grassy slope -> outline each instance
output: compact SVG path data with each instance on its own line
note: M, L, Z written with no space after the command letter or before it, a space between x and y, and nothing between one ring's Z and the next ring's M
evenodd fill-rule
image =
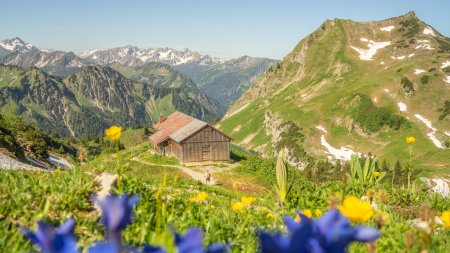
M448 120L437 121L438 113L433 108L439 108L449 93L448 88L442 84L442 75L438 69L436 76L431 75L428 85L420 85L420 76L412 73L414 68L429 69L433 67L439 68L442 57L427 51L417 51L414 61L397 61L390 59L390 53L382 50L377 51L374 61L361 61L355 51L348 46L348 37L353 32L352 24L347 21L336 20L336 25L322 38L316 41L307 53L305 77L300 81L287 77L298 71L299 65L287 56L282 63L282 67L274 77L282 80L285 87L270 95L254 100L243 109L220 123L219 128L229 134L239 143L256 133L247 146L253 149L264 150L267 155L272 153L270 141L262 126L266 109L276 113L286 121L291 120L303 127L308 136L307 145L310 151L323 150L320 144L321 132L314 128L320 124L328 130L327 141L335 147L345 146L363 153L371 152L394 163L398 159L404 162L409 158L408 150L404 141L406 136L413 135L417 140L414 150L414 159L418 169L450 168L450 150L437 149L426 135L428 131L423 123L417 121L413 115L418 113L433 121L434 126L440 129L448 128ZM384 129L379 133L369 138L350 132L341 124L336 124L336 119L351 116L338 105L341 100L357 93L366 94L373 98L377 96L376 106L385 106L400 115L396 102L403 101L408 105L408 112L401 114L410 120L412 127L394 131ZM398 83L405 76L415 83L417 91L413 97L405 97ZM327 69L336 64L346 64L350 71L343 74L339 78ZM379 35L375 41L384 41L389 40L387 35ZM388 96L382 89L389 89L395 97ZM385 61L386 68L376 66L381 60ZM298 52L306 40L300 43L293 52ZM351 42L360 47L365 46L359 42ZM309 99L301 98L305 93ZM263 143L268 145L262 148ZM251 120L247 119L252 114ZM318 89L321 84L325 85Z
M344 187L340 181L327 181L317 184L306 180L302 172L290 169L290 176L294 183L293 189L289 204L282 208L277 207L277 201L271 193L271 186L275 179L274 162L269 160L262 160L254 156L234 151L233 156L241 165L224 175L231 184L235 183L239 186L231 188L229 184L214 187L208 186L192 181L178 169L172 167L150 166L129 159L137 156L141 159L164 165L174 165L174 160L148 155L149 142L126 149L116 154L103 155L75 170L51 173L18 172L0 171L0 219L6 222L0 222L0 251L29 252L32 248L17 229L20 224L29 227L36 221L43 218L57 224L69 217L75 217L78 225L75 232L83 247L95 240L102 238L102 229L98 222L98 213L90 206L89 196L98 189L93 182L93 175L84 172L97 174L105 171L113 173L119 171L122 175L119 184L114 188L117 193L127 192L139 194L141 200L137 207L135 222L124 232L124 240L134 246L144 242L173 247L170 243L171 234L167 229L168 223L180 231L184 231L191 226L201 227L205 232L205 242L227 242L233 245L233 252L255 252L257 245L255 234L258 229L273 230L281 229L282 215L293 215L298 210L306 208L326 210L330 197L338 192L341 197L350 194L361 196L366 192L362 188L350 186ZM387 197L379 202L379 207L391 215L391 223L383 228L383 236L378 242L378 251L400 252L404 250L404 239L406 231L411 231L419 236L421 232L406 224L406 220L416 217L419 212L417 208L425 201L429 202L434 210L439 212L450 208L450 202L431 194L422 193L408 197L403 190L390 189ZM230 204L243 196L257 196L257 200L252 208L239 214L231 211ZM438 253L448 250L450 230L446 230L434 237L433 244ZM190 202L189 198L193 197L200 191L208 192L208 200L203 203ZM365 245L354 245L351 252L365 252ZM244 182L253 189L239 187L240 182ZM389 190L380 184L375 191ZM417 240L414 246L417 250L421 242ZM273 213L274 218L266 217L269 212ZM374 227L374 220L368 224ZM263 207L269 210L264 212Z

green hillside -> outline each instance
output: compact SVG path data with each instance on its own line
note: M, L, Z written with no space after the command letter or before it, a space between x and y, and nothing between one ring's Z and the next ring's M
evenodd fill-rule
M416 137L413 159L417 168L434 168L448 173L450 166L450 121L445 106L450 97L450 87L446 80L448 74L444 67L450 60L450 40L417 18L413 12L402 16L380 21L360 22L337 19L327 21L304 39L284 58L278 66L262 75L246 93L232 106L218 126L223 131L230 134L239 144L268 156L286 146L294 164L303 168L308 162L307 156L336 158L327 146L339 150L343 147L361 153L371 153L386 159L392 164L399 160L405 163L409 160L409 151L405 142L407 135ZM300 134L305 138L292 142L289 138ZM433 126L425 125L428 120Z
M178 110L206 121L215 121L223 115L224 111L218 103L206 96L193 85L183 88L187 82L193 83L178 73L179 78L165 80L166 87L162 87L158 84L143 83L131 80L109 67L89 66L83 68L75 74L67 76L63 79L51 76L36 68L22 69L14 66L0 65L0 112L12 112L21 116L30 124L56 136L70 136L79 137L86 134L92 137L102 133L104 129L114 124L126 127L142 127L158 120L160 114L168 115ZM183 87L178 87L178 83L182 84ZM172 74L176 72L169 70Z

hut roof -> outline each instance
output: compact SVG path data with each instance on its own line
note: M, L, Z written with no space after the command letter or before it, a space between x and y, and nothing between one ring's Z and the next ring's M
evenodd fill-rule
M154 128L157 129L157 132L150 136L150 138L154 144L158 145L160 143L170 138L177 142L181 142L207 125L207 123L177 111L172 114L166 119L159 123L155 124Z

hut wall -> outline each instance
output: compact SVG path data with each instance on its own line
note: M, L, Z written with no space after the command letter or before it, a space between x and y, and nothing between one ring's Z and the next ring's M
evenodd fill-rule
M229 160L230 156L230 140L229 138L213 128L209 126L207 126L187 139L182 143L183 153L182 162L188 162L211 161L222 161Z

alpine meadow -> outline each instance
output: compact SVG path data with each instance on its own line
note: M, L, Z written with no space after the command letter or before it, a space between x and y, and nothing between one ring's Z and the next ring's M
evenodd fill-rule
M449 3L440 0L409 3L354 1L338 3L330 1L301 3L285 0L275 3L228 1L209 3L174 1L81 1L72 3L47 0L37 5L28 0L2 4L7 11L0 20L5 26L0 33L0 129L0 252L87 253L244 253L450 252L450 37L450 23L444 11L450 9Z

